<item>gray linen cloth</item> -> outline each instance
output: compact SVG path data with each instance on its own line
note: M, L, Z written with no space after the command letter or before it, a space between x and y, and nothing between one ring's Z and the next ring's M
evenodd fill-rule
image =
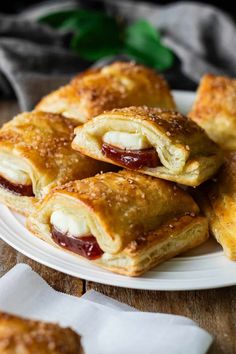
M191 2L179 2L169 5L158 6L154 4L142 3L133 1L103 0L102 5L109 13L122 16L128 22L141 18L145 18L161 31L164 41L175 53L180 63L165 74L175 88L195 87L202 75L207 72L236 76L236 25L230 17L214 7L209 5ZM79 3L74 0L66 0L62 2L58 0L34 7L16 16L10 16L0 15L0 91L6 95L15 94L22 110L30 110L42 96L61 85L65 84L72 76L90 65L66 48L66 42L67 34L50 28L37 22L37 18L49 12L79 7ZM102 60L98 65L105 64L108 60ZM191 84L184 86L184 81Z

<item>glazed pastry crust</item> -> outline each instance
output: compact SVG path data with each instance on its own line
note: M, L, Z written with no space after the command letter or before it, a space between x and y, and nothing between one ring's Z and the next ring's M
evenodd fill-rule
M156 228L172 216L173 217L189 212L198 213L198 208L194 201L188 194L171 183L163 180L124 170L117 173L112 172L85 179L84 180L71 182L63 187L52 191L44 200L41 205L35 213L29 217L29 227L34 233L34 224L43 225L46 231L50 234L49 221L51 213L59 208L76 208L78 214L82 213L86 215L92 234L96 239L103 251L114 254L119 252L126 247L128 243L136 239L140 234Z
M125 170L118 173L108 173L76 182L71 182L62 189L58 189L51 192L38 207L37 211L30 216L27 221L27 226L36 236L50 244L61 249L52 239L51 234L50 216L52 212L61 208L69 210L76 210L77 215L86 215L91 233L96 239L104 253L101 257L90 262L114 272L131 276L137 276L145 272L161 262L198 245L205 241L208 236L208 227L206 219L198 215L199 210L197 205L187 193L170 182ZM85 259L74 253L64 250L80 258Z
M203 76L198 89L196 98L192 110L188 116L204 129L211 139L220 145L225 150L236 150L236 79L231 79L227 77L208 74Z
M197 197L202 209L209 221L210 230L218 242L222 245L224 252L229 259L236 260L236 221L235 217L236 213L236 152L227 153L224 164L215 178L205 183L200 190L197 190Z
M110 65L97 69L90 69L77 76L67 85L53 92L42 99L36 107L37 110L63 114L66 118L73 118L82 123L87 122L90 118L99 114L106 110L133 105L142 105L155 106L165 108L174 109L175 105L167 83L164 78L152 70L140 65L124 62L117 62Z
M80 343L80 336L71 329L69 328L63 328L56 324L47 323L43 322L24 319L20 317L0 312L0 350L1 354L27 354L31 353L38 354L84 354Z
M94 118L82 126L75 128L75 137L72 144L74 149L86 155L102 161L110 162L119 165L118 161L113 161L102 153L103 135L110 131L126 132L131 133L141 133L157 151L161 164L155 168L145 167L138 170L139 172L161 178L192 186L197 186L214 174L222 163L222 153L215 143L210 140L202 129L189 119L176 112L143 106L144 107L132 107L120 109L116 109L102 114Z
M104 253L102 257L94 260L89 260L77 254L64 249L63 251L76 257L82 260L93 264L115 273L134 277L142 275L149 270L165 261L190 250L204 243L209 238L208 227L208 223L207 218L190 213L190 215L170 219L168 223L161 225L158 229L145 234L135 240L130 242L124 250L119 253L115 254ZM62 250L62 248L52 241L47 231L43 233L41 227L31 219L28 223L28 228L39 238L52 246Z
M8 207L12 210L16 212L18 212L22 215L27 216L35 209L38 201L35 197L20 196L10 192L6 190L0 186L0 202L2 203Z
M171 221L160 226L158 229L147 234L130 243L121 253L116 256L105 255L99 259L95 261L96 264L108 270L121 274L129 276L139 276L163 262L202 244L208 239L208 223L206 218L192 214L192 216L183 216L179 218L175 218Z
M35 198L18 196L0 186L0 201L19 212L27 215L34 208L35 201L41 198L52 188L58 185L63 184L71 180L84 178L95 174L101 170L105 170L108 168L106 164L101 164L97 161L86 157L72 150L71 145L75 123L59 115L41 112L21 113L12 120L4 125L0 131L0 157L1 161L5 160L14 164L18 160L31 178Z

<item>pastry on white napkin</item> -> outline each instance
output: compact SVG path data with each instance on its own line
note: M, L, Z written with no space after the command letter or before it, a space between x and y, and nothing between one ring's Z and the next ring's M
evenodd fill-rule
M212 342L212 336L201 328L193 321L185 317L166 314L143 312L137 310L94 291L89 291L83 296L79 298L61 293L54 290L37 274L29 266L19 263L0 279L0 310L35 319L58 323L63 326L70 326L82 335L82 343L86 354L166 354L205 354Z

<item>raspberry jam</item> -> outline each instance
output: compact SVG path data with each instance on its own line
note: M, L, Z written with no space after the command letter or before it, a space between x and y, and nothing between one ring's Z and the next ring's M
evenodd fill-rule
M34 195L32 187L32 185L28 185L16 184L12 183L1 176L0 177L0 186L5 189L17 195L24 196L33 197Z
M52 238L54 241L56 243L60 246L70 251L80 255L90 260L93 260L102 256L103 252L99 246L97 242L95 237L91 235L87 236L79 237L68 236L67 234L63 234L52 225L51 228L51 232Z
M115 161L121 165L130 169L139 169L144 167L148 167L152 168L156 167L161 164L157 153L155 149L154 148L150 148L141 150L124 150L105 143L103 143L102 148L102 152L105 156L114 161Z

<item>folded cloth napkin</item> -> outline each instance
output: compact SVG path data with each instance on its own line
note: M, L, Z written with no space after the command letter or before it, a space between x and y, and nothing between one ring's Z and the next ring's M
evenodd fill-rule
M64 294L54 290L37 274L28 266L24 264L18 264L0 279L0 310L23 316L27 318L36 319L59 323L63 326L70 326L82 335L82 343L86 354L128 354L132 353L141 354L181 354L185 353L192 354L199 354L206 353L212 341L212 337L204 330L198 327L196 323L185 317L167 314L140 312L126 305L94 291L89 291L80 298Z
M220 10L208 4L192 2L179 2L163 6L129 0L124 1L116 0L102 0L92 1L85 1L86 7L94 3L99 7L116 16L122 16L128 23L141 18L149 21L160 30L164 41L176 54L178 58L177 64L165 74L169 80L172 87L182 89L194 89L201 76L207 72L236 76L236 26L232 19ZM0 91L7 95L14 92L22 110L30 110L41 97L69 80L71 76L92 64L81 59L76 55L68 50L66 46L66 34L52 29L44 25L38 24L37 19L41 16L53 12L80 7L83 2L76 0L55 0L41 3L15 16L0 15Z

